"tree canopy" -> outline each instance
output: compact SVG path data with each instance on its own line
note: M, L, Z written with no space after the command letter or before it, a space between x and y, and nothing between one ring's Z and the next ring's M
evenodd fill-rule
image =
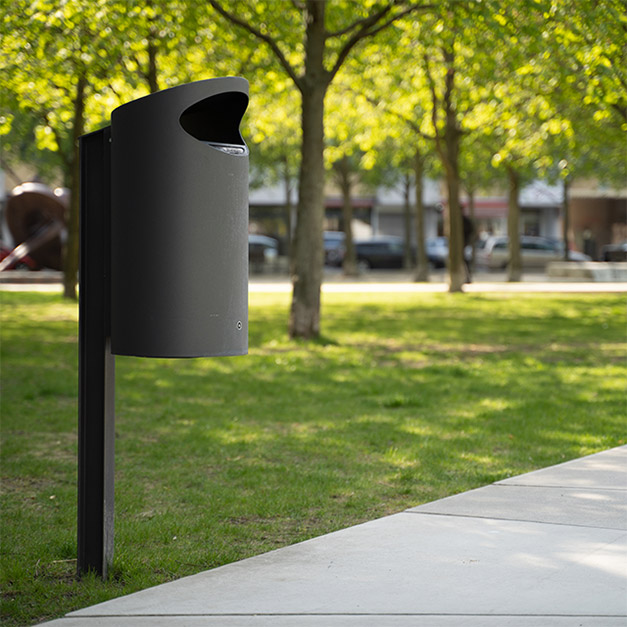
M8 168L21 160L33 163L44 178L60 172L56 180L71 188L73 198L66 254L66 295L74 295L77 260L78 179L76 149L77 137L106 123L113 108L137 96L185 82L229 74L243 74L251 83L251 106L245 124L254 153L252 165L268 179L294 182L298 171L298 203L292 271L294 289L289 328L292 336L315 337L320 333L320 296L325 168L357 154L363 168L373 174L378 152L396 144L399 156L386 155L387 164L403 164L435 154L448 184L451 290L458 290L462 281L459 187L472 185L471 171L484 181L516 171L518 177L552 175L595 177L605 182L622 183L625 179L625 132L627 128L627 74L624 47L627 17L623 0L366 0L357 4L348 0L242 0L235 4L220 0L198 3L187 0L68 0L56 4L47 0L17 0L1 9L0 35L2 167Z

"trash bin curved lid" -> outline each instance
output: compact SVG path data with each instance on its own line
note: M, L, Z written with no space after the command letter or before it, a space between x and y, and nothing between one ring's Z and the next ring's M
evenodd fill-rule
M208 97L227 92L240 92L248 97L249 89L247 80L241 77L220 77L187 83L159 91L136 99L121 105L112 111L111 118L121 115L135 113L155 107L163 108L169 114L178 110L177 118L185 110L196 103Z

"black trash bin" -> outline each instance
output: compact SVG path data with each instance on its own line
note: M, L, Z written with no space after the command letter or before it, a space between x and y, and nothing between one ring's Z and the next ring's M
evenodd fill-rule
M230 77L201 81L172 88L133 101L114 110L111 117L111 349L114 354L153 357L191 357L247 354L248 332L248 150L240 134L239 125L248 103L248 83L244 78Z

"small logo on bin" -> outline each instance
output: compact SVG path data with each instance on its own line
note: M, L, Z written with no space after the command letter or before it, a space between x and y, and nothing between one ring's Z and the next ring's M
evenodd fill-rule
M237 322L236 326L238 330L242 330L243 326L242 321L237 321Z

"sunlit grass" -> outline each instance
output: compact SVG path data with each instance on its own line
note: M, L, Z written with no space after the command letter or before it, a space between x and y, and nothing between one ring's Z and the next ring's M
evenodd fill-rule
M249 356L233 358L184 360L116 358L116 556L111 581L75 580L77 332L77 308L52 295L3 293L2 298L2 461L3 617L7 624L26 624L123 594L538 468L627 442L624 386L626 366L625 298L617 295L324 294L322 338L318 343L290 342L285 332L290 295L251 293Z

